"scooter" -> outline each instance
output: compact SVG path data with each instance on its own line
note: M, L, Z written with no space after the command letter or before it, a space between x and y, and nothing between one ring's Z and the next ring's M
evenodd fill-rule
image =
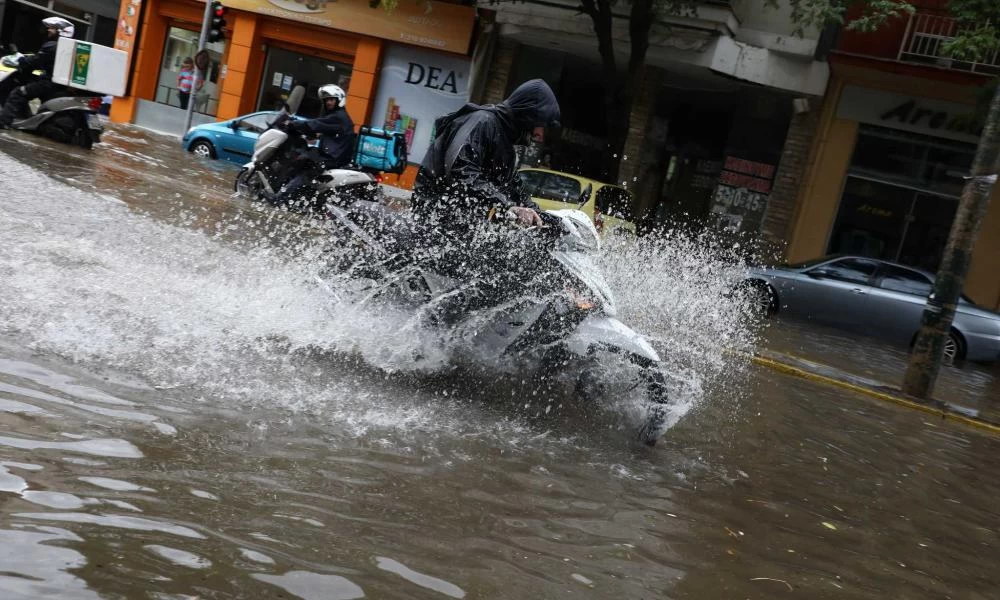
M658 353L645 338L617 319L615 299L594 259L602 241L591 219L579 209L549 210L546 219L552 223L547 228L521 234L538 234L548 256L538 256L537 261L547 261L544 282L502 305L466 311L448 325L452 340L459 340L460 359L493 372L533 373L570 383L579 397L590 402L601 400L609 385L604 376L625 374L630 406L641 411L635 437L650 447L678 417L671 410L669 386ZM421 232L409 212L395 211L382 204L361 201L349 206L327 205L332 233L331 262L319 281L338 301L361 305L383 302L433 324L436 309L469 286L445 274L429 270L412 259Z
M354 154L354 163L346 168L327 169L319 172L290 199L282 190L301 169L313 167L305 157L308 149L307 143L301 135L289 135L286 125L292 121L305 89L298 85L291 93L288 101L276 119L255 143L252 160L243 166L234 183L234 190L238 196L320 216L325 215L324 207L331 202L347 205L357 201L379 201L382 197L379 169L365 164L371 157L363 149L371 144L372 129L362 128ZM405 143L401 134L381 134L381 138L395 142L390 148L393 153L392 168L405 166Z
M103 132L103 125L98 115L99 101L95 104L95 98L88 96L75 96L65 87L59 96L45 99L36 110L22 115L11 124L11 129L34 133L59 142L71 144L87 149L98 143ZM0 64L11 69L17 69L19 60L23 55L17 53L0 58ZM14 76L12 71L7 77Z

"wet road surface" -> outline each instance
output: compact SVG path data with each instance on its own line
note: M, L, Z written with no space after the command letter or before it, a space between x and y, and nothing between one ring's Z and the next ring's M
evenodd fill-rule
M88 155L38 140L0 134L0 181L9 192L0 203L0 420L0 598L626 598L973 598L996 597L1000 441L975 431L723 359L722 346L757 341L740 323L710 310L724 286L710 277L715 265L686 250L660 277L682 282L619 290L625 314L644 326L670 321L651 337L704 392L653 452L633 447L611 421L587 407L558 406L525 384L407 369L417 341L392 326L326 311L323 296L310 285L309 244L280 249L311 234L227 197L233 168L199 164L150 134L123 128ZM781 322L766 330L759 344L849 366L861 343ZM888 377L898 356L873 344L863 364ZM948 372L959 385L995 386L992 370ZM355 352L346 354L329 341L349 342ZM24 164L44 165L51 177Z

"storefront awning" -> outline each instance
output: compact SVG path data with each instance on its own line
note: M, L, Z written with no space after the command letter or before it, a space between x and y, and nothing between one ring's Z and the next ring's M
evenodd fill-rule
M372 8L368 0L225 0L225 6L239 10L243 10L375 37L397 42L461 54L468 52L475 20L475 8L442 2L418 2L410 0L400 2L391 12L381 8Z

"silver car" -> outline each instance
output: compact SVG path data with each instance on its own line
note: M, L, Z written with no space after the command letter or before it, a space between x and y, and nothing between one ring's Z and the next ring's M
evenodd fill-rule
M918 269L875 259L851 256L829 256L824 258L786 266L750 269L749 279L744 283L769 314L777 312L873 337L904 346L912 345L920 326L921 317L934 280L934 274ZM963 359L986 362L1000 360L1000 314L978 307L964 295L959 302L945 353L947 360Z

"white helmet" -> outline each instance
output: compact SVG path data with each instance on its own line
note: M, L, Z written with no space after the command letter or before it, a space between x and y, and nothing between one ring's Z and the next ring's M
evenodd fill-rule
M343 106L346 98L346 94L342 88L336 85L328 84L319 88L318 95L322 102L329 98L335 98L338 102L338 106Z
M74 25L69 21L63 18L54 16L43 19L42 23L47 28L56 29L61 37L66 37L70 38L74 35L75 29Z

